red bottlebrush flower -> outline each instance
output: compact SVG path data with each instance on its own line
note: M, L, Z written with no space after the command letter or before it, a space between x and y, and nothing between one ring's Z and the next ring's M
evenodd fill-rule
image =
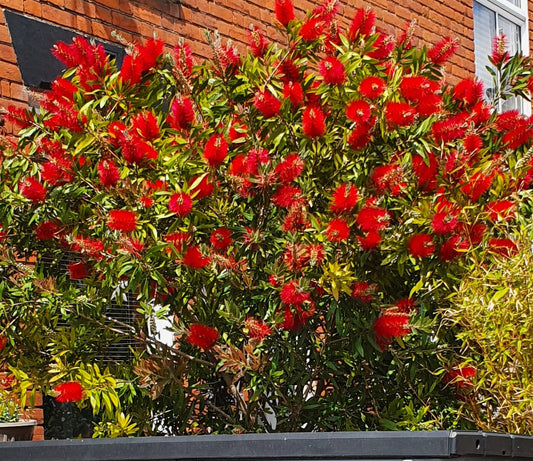
M137 218L136 214L132 211L128 210L111 210L107 221L108 227L113 230L116 230L124 232L131 232L135 230L137 226Z
M309 256L307 252L305 247L300 244L296 243L289 243L283 255L283 261L289 271L294 273L300 271L308 264L309 260Z
M120 173L115 163L111 160L103 160L98 163L97 168L99 178L101 183L103 187L114 187L117 183L120 178Z
M233 243L233 239L231 237L232 234L230 230L226 228L219 228L212 232L210 237L210 241L213 247L218 250L225 250Z
M319 71L325 83L329 85L342 85L346 80L346 74L344 66L341 61L337 58L333 56L328 56L320 62L319 67Z
M353 42L360 38L366 38L372 34L373 29L375 21L375 13L371 9L367 8L361 8L357 10L357 11L355 16L350 25L348 32L348 38Z
M478 103L482 101L483 95L483 83L479 80L468 78L469 79L464 79L457 84L454 90L454 98L462 105L469 107L475 106Z
M458 235L454 235L449 239L445 242L444 242L439 251L439 256L442 261L448 262L453 260L459 257L461 253L469 248L469 244L462 236Z
M272 328L264 322L255 318L247 317L245 322L245 326L248 331L248 337L252 340L259 342L261 342L268 336L272 333Z
M376 285L371 285L366 282L355 282L352 291L352 296L360 301L364 303L368 303L372 302L374 295L376 291Z
M319 243L320 244L309 244L306 248L307 254L309 261L309 265L314 266L320 266L326 257L326 253L323 245Z
M382 78L375 76L369 76L362 80L358 88L359 93L364 97L373 100L379 98L383 93L386 87L386 83Z
M272 202L276 205L283 208L289 208L297 201L301 198L302 190L298 187L287 184L284 184L278 188L272 197Z
M212 182L210 182L207 174L194 176L189 182L188 185L192 196L195 200L199 200L207 197L211 195L214 191L214 186Z
M79 382L74 381L62 383L54 387L55 396L55 400L60 403L73 402L77 402L82 400L84 396L84 390L82 386Z
M289 81L285 83L283 91L283 96L285 99L289 99L293 108L300 106L303 102L304 98L302 85L298 82Z
M2 351L7 344L8 343L8 339L4 336L0 336L0 352ZM4 382L2 380L2 383L1 383L3 387L7 387L8 386L4 386Z
M324 22L317 18L311 18L306 21L302 26L299 32L299 36L306 42L311 42L317 40L323 32L325 26Z
M338 4L338 0L325 0L322 4L314 8L311 14L312 17L316 17L328 24L331 23L338 11L339 6Z
M109 141L112 146L117 147L120 145L120 142L123 138L127 128L125 124L119 121L113 121L108 125Z
M417 114L416 109L410 106L409 104L400 102L388 102L385 106L384 113L385 111L385 117L388 123L393 126L398 126L402 127L411 125L414 121L415 117Z
M523 117L518 110L512 110L510 111L506 111L499 114L498 115L495 122L496 128L500 131L507 131L513 129L516 125L521 123L523 121Z
M312 302L309 293L301 289L297 280L293 280L284 284L280 292L280 298L283 304L290 306L300 306L307 302Z
M304 230L308 227L309 223L307 216L307 208L305 202L302 198L298 197L289 208L289 211L282 224L282 230L285 232L295 232Z
M389 57L391 53L395 46L395 42L394 38L383 33L380 31L377 39L372 46L373 46L373 50L367 53L368 56L374 59L379 60L384 60Z
M436 121L432 127L432 134L436 142L449 142L459 138L463 138L468 127L467 116L464 112L459 114L453 115L443 120Z
M437 175L438 163L435 154L431 153L426 154L428 158L424 159L421 155L415 154L412 159L412 169L417 178L418 186L422 191L431 191L435 189L437 185Z
M232 121L228 134L228 137L232 143L235 142L246 139L247 131L247 126L237 118Z
M422 117L428 117L439 112L443 103L442 99L440 96L433 94L429 94L423 99L417 103L416 109L419 116Z
M241 58L236 47L230 46L228 41L228 45L224 46L219 46L217 50L217 55L220 62L220 66L224 72L231 75L235 73L241 63Z
M342 213L351 211L355 206L357 202L358 198L358 190L355 186L351 184L346 184L345 183L338 185L332 196L332 199L329 206L330 210L334 213Z
M362 100L353 100L348 103L345 110L347 118L352 121L361 124L365 123L369 121L371 116L371 107L366 101Z
M164 42L160 39L151 38L146 41L144 45L140 45L136 47L137 55L142 64L142 70L145 71L150 69L156 66L158 58L162 55L164 48Z
M378 231L386 229L388 227L390 220L390 214L384 209L367 205L361 209L357 216L356 223L360 229L364 232Z
M267 165L270 161L269 152L265 149L260 149L254 148L249 151L245 161L247 173L255 176L259 175L259 168L263 165Z
M154 200L152 197L148 197L144 196L139 199L141 204L143 208L151 208L154 204Z
M168 207L170 211L176 214L181 217L184 217L190 213L193 207L193 202L191 198L188 194L184 193L175 193L170 196Z
M225 138L221 135L217 134L213 134L206 143L203 155L209 166L213 168L217 168L225 159L227 155L228 149L228 144Z
M294 153L289 155L282 161L276 166L275 171L277 175L280 182L284 184L287 184L293 181L304 171L305 163L298 154Z
M456 367L452 369L447 371L443 376L443 381L447 384L451 384L459 389L467 389L472 388L473 384L471 379L475 376L476 372L476 368L471 366L465 366L463 367Z
M46 240L50 240L55 238L60 230L58 225L53 222L49 221L45 221L38 226L34 231L37 239L42 241Z
M425 258L433 254L435 250L435 245L431 236L427 234L421 234L413 235L408 241L407 245L409 252L413 257L418 258Z
M486 210L489 216L490 220L494 222L498 220L498 219L502 219L506 221L510 221L516 217L516 203L509 200L501 200L488 203Z
M73 242L72 249L81 253L86 254L90 257L97 259L103 259L104 246L103 242L99 240L81 237L74 237Z
M275 5L275 12L277 20L284 26L286 27L291 21L295 19L294 9L293 5L292 0L276 0Z
M143 111L136 114L132 117L131 124L131 130L138 135L144 139L150 141L158 137L160 132L158 122L156 117L153 112L149 111Z
M5 120L23 129L29 127L30 123L31 117L28 110L20 107L16 107L13 105L9 105L7 108L7 112L4 116Z
M400 312L407 313L411 313L416 311L416 309L415 300L411 298L403 298L396 302L395 306L398 310Z
M70 81L64 78L60 77L54 80L51 85L51 91L53 94L53 98L58 99L64 98L68 101L73 102L74 96L79 90L77 86Z
M529 142L530 142L533 132L530 121L523 118L518 118L515 123L515 124L508 132L503 135L502 141L505 145L506 143L510 149L517 149L521 146Z
M199 269L203 268L207 266L211 263L211 258L202 255L199 246L195 245L186 250L182 260L183 265L193 269Z
M183 251L183 246L190 240L191 236L188 232L175 232L177 233L168 234L164 236L164 240L170 244L179 252Z
M483 142L482 138L478 135L474 134L469 134L464 138L463 143L464 148L466 152L471 153L475 153L479 151L483 146Z
M438 235L445 235L450 233L454 231L457 227L459 223L458 218L460 212L457 208L453 206L444 207L437 212L434 216L432 220L431 226L434 233Z
M377 194L382 194L390 190L391 195L396 196L406 189L407 185L405 181L403 169L401 165L394 164L392 165L383 165L376 168L372 175L372 180L376 185Z
M356 125L353 130L350 134L348 138L348 143L351 149L357 150L364 149L371 141L373 137L372 131L375 121L375 117L369 122L365 123Z
M350 234L350 229L346 221L340 218L333 218L329 223L326 230L327 237L329 241L334 242L341 242L347 240Z
M380 235L377 231L368 231L364 237L360 236L356 236L362 249L366 251L370 251L376 249L379 244L381 243L382 239Z
M446 37L441 41L434 46L428 53L428 57L433 63L437 65L441 65L451 58L452 55L456 52L458 48L458 41L449 37Z
M24 179L19 182L19 188L20 192L25 198L29 200L35 204L40 202L44 202L46 197L46 190L42 184L36 179L32 177L29 177Z
M189 76L192 72L193 64L192 52L190 46L187 44L182 44L180 43L174 47L173 52L175 62L177 67L185 76Z
M310 138L315 138L324 135L326 131L325 119L322 110L318 107L314 106L310 106L305 109L302 116L302 126L304 134Z
M419 102L428 96L433 95L439 88L439 84L422 76L417 75L413 76L408 76L404 77L400 84L400 91L403 97L409 101L414 102Z
M492 49L490 57L492 62L495 66L499 66L503 64L509 60L509 54L507 50L507 37L503 33L499 33L501 34L496 35L493 39Z
M131 238L125 238L121 240L121 247L120 245L121 250L126 252L136 257L140 257L140 253L144 250L144 245L141 241Z
M120 72L120 79L125 83L130 85L134 85L140 82L142 73L143 72L141 60L138 59L130 54L126 54L123 60Z
M186 339L190 344L198 347L202 349L210 349L215 343L218 339L219 335L217 330L211 327L205 325L199 324L193 324L189 327L189 331L186 337Z
M258 92L254 99L254 106L262 113L265 118L269 118L273 117L279 113L281 107L281 103L270 91L266 90L267 91Z
M385 350L391 342L392 338L399 338L407 336L412 331L409 325L410 319L410 314L399 312L394 309L390 309L384 311L376 320L373 325L374 331L378 344L382 350Z
M284 311L284 318L283 322L279 325L281 329L292 331L296 331L303 327L306 323L307 319L313 315L314 311L314 305L309 310L305 311L299 306L295 307L285 306Z
M469 226L465 225L461 231L461 235L464 235L467 240L469 241L471 245L477 245L481 243L483 239L485 233L487 229L486 225L482 223L478 223Z
M281 79L284 83L293 82L298 82L300 79L300 69L291 59L287 59L279 64L279 71L281 74Z
M474 106L470 111L470 119L474 124L478 126L487 122L490 118L492 111L491 106L490 106L484 102L480 102Z
M259 58L263 56L267 49L268 45L260 29L255 26L251 26L249 30L248 29L249 45L254 56Z
M509 257L518 252L518 246L513 240L505 238L491 238L488 243L488 250L492 253L505 257Z
M140 164L147 160L155 160L158 155L154 148L147 143L136 136L121 136L119 139L122 155L128 164Z
M80 280L86 278L88 275L88 269L86 265L82 262L73 262L68 265L68 271L69 275L72 280Z
M229 173L234 176L238 176L240 177L248 175L248 170L246 162L246 156L242 154L238 154L240 155L235 156L230 164Z
M195 117L192 101L189 98L178 96L172 102L170 109L170 113L167 119L167 123L173 128L177 130L187 130L194 121Z
M464 194L468 196L470 200L474 202L478 201L481 196L490 188L494 178L494 174L486 175L480 172L478 172L471 176L469 181L461 186L461 189Z

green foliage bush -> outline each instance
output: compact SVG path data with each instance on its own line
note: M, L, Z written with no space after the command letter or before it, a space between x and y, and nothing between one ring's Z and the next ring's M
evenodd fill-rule
M497 114L483 98L482 84L471 78L450 86L443 67L458 45L449 37L429 50L412 44L413 24L398 38L389 37L374 28L374 13L361 9L345 32L334 19L338 2L329 0L300 20L293 18L292 2L275 2L284 46L268 44L258 29L251 29L251 51L243 57L213 34L207 34L215 56L212 61L196 65L185 43L166 54L158 39L131 47L120 71L101 49L81 39L57 45L54 53L70 68L41 99L40 112L10 110L6 118L21 125L18 141L3 141L1 222L3 242L0 288L0 333L8 342L1 355L21 384L35 383L58 399L91 406L98 420L95 435L264 431L472 428L470 420L458 418L455 383L442 377L457 363L458 343L452 330L438 329L437 309L446 307L449 293L470 266L516 250L518 244L498 222L501 218L514 227L518 203L529 194L531 157L531 120L516 112ZM529 59L495 52L492 57L499 98L526 97L531 74ZM105 364L99 359L108 345L127 335L137 343L133 363ZM109 318L109 305L129 295L137 299L136 322L132 325ZM175 343L163 345L154 329L155 319L170 319ZM36 257L34 268L20 262L20 258Z

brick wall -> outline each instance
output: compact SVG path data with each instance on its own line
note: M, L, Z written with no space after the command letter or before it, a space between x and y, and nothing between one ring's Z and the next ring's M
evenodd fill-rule
M210 57L210 52L203 35L203 29L218 29L224 39L231 38L240 50L244 51L248 39L246 31L250 24L258 25L273 40L279 40L282 36L275 27L274 0L49 0L45 1L27 0L0 0L0 6L9 10L65 27L75 29L103 40L117 41L113 34L114 30L128 41L142 40L155 34L170 46L176 44L179 37L184 37L199 57ZM433 44L443 37L449 35L460 39L460 50L448 66L450 79L455 80L472 74L474 70L472 0L460 0L444 3L439 0L405 0L401 2L390 0L340 0L344 26L349 23L357 8L370 5L376 13L379 27L388 33L398 34L409 20L416 19L419 27L416 39L421 43ZM28 101L28 94L24 89L10 37L3 14L0 10L0 107L13 102L22 105ZM313 8L319 1L297 0L297 15L302 18L305 11ZM533 38L533 11L531 24Z

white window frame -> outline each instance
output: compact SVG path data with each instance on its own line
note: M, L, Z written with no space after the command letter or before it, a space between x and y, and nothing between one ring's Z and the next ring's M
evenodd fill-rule
M528 56L530 53L529 40L529 23L528 6L529 0L520 0L520 8L507 0L474 0L473 5L477 3L486 8L496 13L496 25L497 33L499 33L498 20L500 16L519 26L521 31L520 38L520 51L524 56ZM531 115L531 104L524 101L522 105L522 112L526 115ZM478 70L476 67L476 75L478 74ZM474 19L474 28L475 26L475 16ZM474 48L474 53L476 53L475 46ZM501 104L499 108L501 111Z

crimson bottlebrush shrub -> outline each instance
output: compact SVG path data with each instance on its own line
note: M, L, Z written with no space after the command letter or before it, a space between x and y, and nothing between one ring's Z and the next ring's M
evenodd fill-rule
M74 328L113 334L122 329L139 343L133 375L125 366L112 371L121 384L122 405L129 406L144 432L167 426L170 433L246 430L299 430L468 427L468 421L454 419L455 395L441 375L456 363L453 333L435 327L436 308L445 305L450 288L460 279L465 262L483 264L478 255L511 254L517 246L507 233L515 224L519 206L530 185L532 120L516 111L497 113L485 99L482 84L471 78L450 86L445 76L445 64L458 45L449 37L429 50L411 44L412 29L395 39L374 28L375 13L361 9L346 31L336 22L337 1L327 0L304 18L295 18L291 1L275 1L276 13L286 46L271 45L257 28L250 29L251 52L240 57L233 47L208 34L215 56L210 62L195 65L186 44L179 43L172 54L164 54L158 39L132 47L120 71L98 48L84 42L57 45L56 55L71 68L44 96L40 113L10 110L6 117L21 127L17 149L5 147L2 165L3 197L0 218L6 248L37 256L37 274L46 277L48 293L61 294L59 317L69 317ZM493 70L502 84L495 102L526 94L531 72L529 59L500 52ZM94 334L79 335L77 346L67 351L62 329L47 328L49 358L81 363L95 358ZM107 303L131 292L138 302L134 329L103 320ZM162 345L153 329L154 317L169 319L175 336L171 347ZM17 326L3 319L1 334L9 335ZM43 315L38 318L54 327L55 316ZM66 255L70 258L67 268L58 262Z

